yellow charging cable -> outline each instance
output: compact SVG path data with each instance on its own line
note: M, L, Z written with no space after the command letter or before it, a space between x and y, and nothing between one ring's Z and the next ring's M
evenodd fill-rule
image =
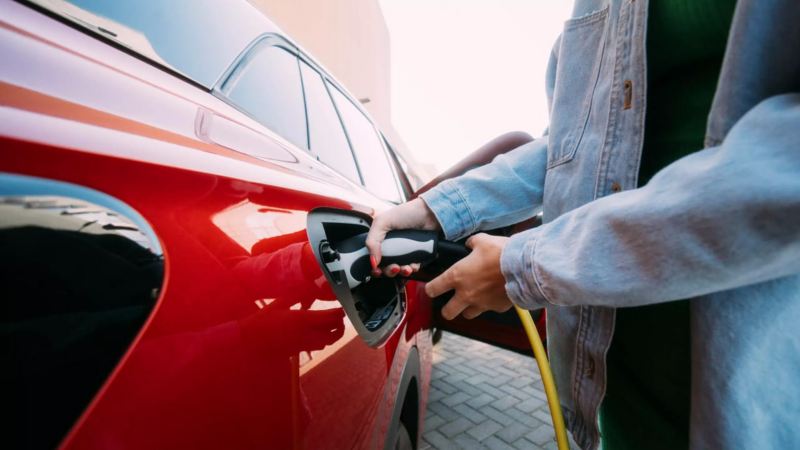
M515 309L521 321L530 342L539 370L543 383L551 415L556 437L558 450L569 450L569 446L563 416L561 409L557 391L544 347L538 333L534 322L530 312L519 307L515 306Z

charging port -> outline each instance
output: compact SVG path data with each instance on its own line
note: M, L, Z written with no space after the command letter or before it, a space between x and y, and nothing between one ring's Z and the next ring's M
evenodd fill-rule
M339 265L339 250L338 245L357 235L367 232L371 221L370 217L351 211L322 208L310 212L308 216L308 235L318 261L338 300L361 337L371 346L378 346L390 335L392 330L399 324L405 309L405 292L402 281L396 279L377 277L362 283L351 289L348 284L346 274Z

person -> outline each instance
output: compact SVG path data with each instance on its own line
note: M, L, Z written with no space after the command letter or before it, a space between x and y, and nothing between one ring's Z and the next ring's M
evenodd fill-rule
M459 177L445 181L416 199L376 215L367 243L379 275L380 242L389 229L441 229L446 239L466 239L472 253L426 286L429 296L456 291L441 313L446 318L473 318L485 311L505 311L515 304L528 309L547 308L549 351L567 425L576 443L583 448L673 448L800 448L800 334L795 331L800 318L800 58L800 3L793 0L578 0L553 50L547 72L550 124L545 135ZM544 225L507 237L473 233L518 223L537 214L542 207ZM408 274L417 267L389 265L384 275Z

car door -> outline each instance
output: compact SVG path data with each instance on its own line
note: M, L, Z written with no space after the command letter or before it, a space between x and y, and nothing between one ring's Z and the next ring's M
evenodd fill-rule
M383 445L383 434L394 408L396 383L405 359L409 357L412 340L401 337L409 297L399 281L384 280L365 286L357 294L351 310L345 300L330 291L311 254L319 250L314 241L308 242L303 231L294 235L304 252L304 271L312 273L320 289L312 294L306 306L300 300L299 311L308 311L309 318L293 324L296 333L311 334L315 332L314 313L345 307L345 316L340 318L341 324L330 329L319 349L300 349L289 357L290 387L295 393L289 402L293 417L293 446L307 448L372 448ZM309 199L302 208L309 236L317 227L324 233L345 237L368 227L372 213L402 199L374 126L353 102L306 58L300 58L292 45L277 36L267 36L256 43L220 84L217 94L299 148L304 149L335 172L333 178L344 177L356 191L364 189L373 195L349 196L334 202ZM264 240L253 245L253 254L274 254L266 249L282 245ZM265 197L263 205L268 208L275 201ZM305 129L297 129L296 123L306 124ZM413 338L415 332L405 334Z
M65 314L29 328L3 323L3 348L15 346L18 332L30 336L28 348L10 353L19 358L55 357L63 360L15 366L7 392L17 391L5 411L26 421L6 423L45 448L381 448L393 418L397 392L423 322L412 311L416 298L400 282L383 283L380 289L360 296L376 312L389 305L389 315L369 327L376 339L369 342L357 327L367 327L359 314L348 316L322 276L307 234L311 212L326 208L353 222L351 227L332 224L339 234L366 227L372 215L391 204L365 187L333 101L327 96L328 110L317 113L335 126L327 131L307 128L306 94L295 49L265 25L264 34L215 90L174 70L134 46L109 45L98 33L144 41L137 31L96 14L65 17L61 22L17 2L3 2L0 47L15 62L0 69L0 172L0 201L4 209L0 231L23 225L67 223L75 233L57 233L77 243L68 253L39 239L4 239L2 252L8 268L23 260L30 271L25 278L4 270L4 301L25 305L14 318L28 319L40 309L73 307L94 322L80 323L80 316ZM204 26L156 27L152 49L162 50L158 37L169 37L171 56L218 56L206 36L233 35L237 30L217 25L212 9L202 8ZM105 8L123 7L173 24L185 17L172 11L151 15L164 3L101 2ZM78 348L80 363L102 356L102 371L47 372L70 364L64 347ZM218 15L242 26L255 21L250 5L233 1ZM142 270L128 285L109 275L129 260ZM341 160L320 164L323 149L314 143L327 134ZM48 384L49 376L81 381L80 391L61 382ZM18 414L17 407L33 407L23 395L38 395L37 409ZM43 220L13 222L20 211ZM103 29L82 30L88 20L102 21ZM38 252L21 255L27 244L39 242ZM130 306L116 321L103 315ZM54 282L47 265L57 268L63 276ZM114 301L119 292L130 293L130 302ZM45 340L30 330L60 337ZM226 68L209 72L214 81ZM51 418L61 413L56 430ZM74 394L76 402L59 402Z

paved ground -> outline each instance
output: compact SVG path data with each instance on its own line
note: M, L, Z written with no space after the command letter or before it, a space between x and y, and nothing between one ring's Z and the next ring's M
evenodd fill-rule
M506 450L511 449L556 449L550 416L537 366L534 359L446 332L442 339L434 348L433 373L421 450L472 449Z

